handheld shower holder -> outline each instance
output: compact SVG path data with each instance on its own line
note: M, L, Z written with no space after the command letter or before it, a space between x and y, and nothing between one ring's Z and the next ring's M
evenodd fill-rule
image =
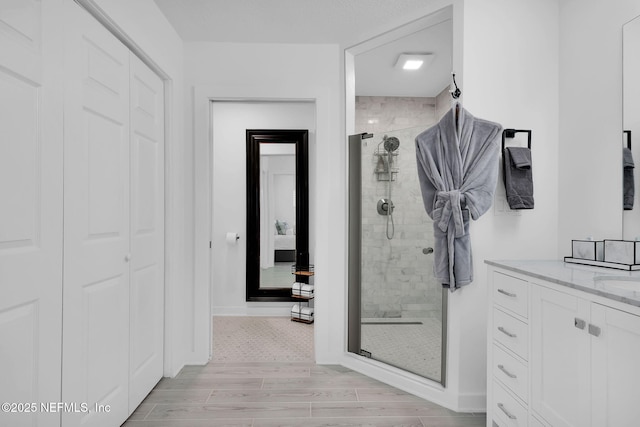
M384 151L377 151L373 153L377 157L376 166L374 172L376 175L378 181L395 181L399 168L395 167L391 167L389 171L384 160L389 154L388 152ZM399 156L397 152L390 153L392 157Z

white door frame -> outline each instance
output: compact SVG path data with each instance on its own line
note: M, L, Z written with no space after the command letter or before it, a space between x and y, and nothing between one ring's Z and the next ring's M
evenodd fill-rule
M170 183L170 179L180 167L171 163L173 145L177 142L172 140L174 118L171 106L173 101L174 83L170 75L166 72L129 36L125 33L121 27L92 0L73 0L86 10L102 25L126 46L135 55L163 80L164 86L164 150L165 154L164 173L164 194L165 198L164 219L164 287L165 291L164 326L164 376L172 377L177 373L174 364L176 348L179 337L174 337L171 332L176 321L172 315L175 310L170 304L175 300L172 295L178 282L175 271L175 259L179 259L180 249L176 243L176 232L168 225L173 223L177 216L172 189Z
M194 91L194 157L195 215L194 279L195 283L193 304L194 322L194 359L189 363L205 364L211 357L212 339L211 327L212 319L212 293L211 254L210 243L212 238L211 231L212 205L211 192L213 179L212 172L212 103L218 101L251 102L314 102L316 106L316 141L321 141L329 119L329 97L325 89L310 87L297 89L283 88L217 86L195 86ZM321 298L316 298L316 319L314 330L316 337L328 333L329 324L317 313L323 309ZM322 346L316 345L316 361L320 350ZM317 199L320 195L311 195Z

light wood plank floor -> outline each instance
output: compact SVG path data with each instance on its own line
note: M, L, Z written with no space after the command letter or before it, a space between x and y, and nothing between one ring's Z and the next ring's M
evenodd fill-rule
M212 362L204 366L187 366L174 378L163 378L122 427L201 427L208 426L251 427L354 426L477 427L485 425L485 414L456 413L340 366L330 365L318 365L308 362L250 362L228 363Z
M485 425L485 414L458 414L340 366L316 365L313 361L313 326L292 322L288 318L234 317L213 317L213 360L205 366L187 366L174 378L163 378L126 423L123 427L202 427L206 426L287 427L354 426L477 427Z

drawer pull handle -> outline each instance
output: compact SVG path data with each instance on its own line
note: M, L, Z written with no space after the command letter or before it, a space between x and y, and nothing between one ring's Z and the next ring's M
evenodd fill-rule
M506 410L506 409L502 403L498 403L497 405L499 409L501 409L504 413L509 419L513 420L517 419L517 417Z
M497 328L499 331L511 338L515 338L518 336L515 334L511 333L505 329L501 326Z
M503 365L497 365L498 369L499 369L509 377L513 379L517 378L517 375L514 374L509 372Z
M511 293L502 289L498 289L498 292L509 297L517 297L517 294Z
M597 337L599 336L601 332L601 328L591 324L588 325L588 330L589 334L593 335L593 336Z
M579 329L583 330L584 329L586 325L586 321L578 318L574 318L574 326Z

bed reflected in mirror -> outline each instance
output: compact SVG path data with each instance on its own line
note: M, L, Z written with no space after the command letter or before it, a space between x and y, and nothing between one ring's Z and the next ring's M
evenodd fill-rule
M278 288L290 285L292 280L291 271L291 265L295 263L296 245L296 199L295 144L279 143L260 144L260 221L261 227L260 238L260 288Z

